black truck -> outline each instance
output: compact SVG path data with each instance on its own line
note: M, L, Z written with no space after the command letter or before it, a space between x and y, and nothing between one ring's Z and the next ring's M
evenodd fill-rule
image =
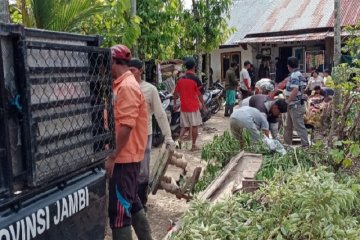
M114 124L112 102L111 54L109 49L100 48L101 40L100 36L87 36L65 33L28 29L20 25L0 24L0 209L0 240L61 239L78 240L76 239L97 240L104 239L106 204L106 182L103 167L104 159L114 150Z

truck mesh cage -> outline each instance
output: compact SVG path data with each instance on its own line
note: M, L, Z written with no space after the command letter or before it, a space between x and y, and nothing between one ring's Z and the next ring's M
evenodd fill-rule
M20 82L20 94L25 100L22 105L24 117L24 138L26 149L27 163L30 168L29 185L37 186L70 173L98 163L106 157L114 147L114 124L112 115L111 90L111 64L109 49L104 49L88 46L76 46L44 42L26 41L18 41L17 56L20 71L23 77Z
M11 179L21 171L22 165L20 162L18 164L14 164L14 169L9 157L10 151L14 151L14 154L21 154L21 150L16 152L16 148L19 142L16 142L13 135L17 135L17 130L14 126L14 121L8 121L7 112L7 96L12 95L12 91L16 88L14 82L15 75L13 59L13 55L12 42L10 38L1 36L0 39L0 51L1 55L0 60L0 196L3 194L8 194L9 190L9 183ZM9 134L9 129L14 127L14 134L12 135ZM14 146L11 150L10 145L11 141L15 142ZM10 91L6 91L7 88ZM13 169L13 171L9 170Z

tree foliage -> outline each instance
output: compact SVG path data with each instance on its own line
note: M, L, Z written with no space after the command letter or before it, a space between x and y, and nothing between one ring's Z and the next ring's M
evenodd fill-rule
M328 145L332 148L330 152L334 161L340 166L350 166L360 155L360 124L360 70L360 37L356 34L359 29L360 31L360 23L353 27L349 27L345 29L353 35L347 41L343 51L348 52L353 60L351 64L346 63L336 66L333 70L333 77L335 84L335 94L331 111L331 125L328 140Z
M219 46L229 35L233 30L227 28L228 11L231 5L232 0L193 0L193 9L184 9L184 3L180 0L155 0L137 1L137 16L131 16L130 12L131 6L131 0L17 0L10 8L12 22L25 24L25 26L58 31L65 31L100 35L104 37L104 46L108 47L121 42L131 47L137 45L141 59L154 59L163 60L197 54L208 53Z
M137 6L137 14L142 20L140 25L141 29L141 34L138 40L139 52L140 57L144 59L156 59L163 60L177 57L181 45L179 40L181 39L185 30L181 20L182 18L182 4L177 0L148 0L146 1L138 1Z
M57 31L78 32L80 31L80 27L83 22L87 21L94 15L105 11L109 9L109 7L101 1L87 0L30 0L29 1L23 0L18 0L15 5L12 6L12 21L18 23L21 21L27 27L34 27L44 29ZM19 19L19 15L21 15L21 19Z
M147 1L138 1L137 7L139 16L142 20L141 25L141 34L138 41L140 56L146 59L159 59L161 60L173 58L180 58L187 55L201 54L210 52L219 46L229 35L234 30L227 27L228 13L232 3L232 0L199 0L193 1L193 5L192 9L184 9L183 1L175 0L149 0Z
M188 37L193 38L196 42L198 47L197 51L199 52L208 53L217 48L220 44L224 42L234 30L228 27L227 21L229 17L229 10L232 4L232 0L193 0L193 18L192 20L188 13L184 13L188 15L185 19L186 23L185 24L188 28Z
M100 35L104 37L104 41L103 45L107 47L117 44L121 43L131 47L136 43L136 41L140 35L141 31L139 26L141 19L137 16L132 17L130 13L131 5L131 0L102 0L105 5L109 6L108 10L97 14L93 16L89 22L83 22L82 27L82 31L88 34L96 34Z

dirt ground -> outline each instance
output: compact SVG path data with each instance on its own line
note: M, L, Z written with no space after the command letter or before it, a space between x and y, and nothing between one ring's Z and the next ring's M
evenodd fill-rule
M181 217L184 212L188 209L189 205L184 199L178 199L173 195L161 190L155 195L149 194L148 209L147 215L151 226L153 238L155 240L159 240L163 238L171 225L171 221L175 221ZM218 134L219 135L223 133L229 126L229 119L223 117L223 111L220 111L204 124L199 130L199 135L197 145L200 147L205 144L212 141L214 135ZM176 151L183 154L185 159L188 161L189 173L191 173L195 167L202 166L203 168L204 164L200 158L201 151L193 152L190 151L191 146L191 142L186 142L181 150L177 149ZM169 167L166 175L172 177L177 180L181 172L181 170L174 167ZM157 158L159 148L152 149L151 168L153 166ZM111 230L107 228L107 234L104 240L111 240ZM137 239L134 233L134 240Z

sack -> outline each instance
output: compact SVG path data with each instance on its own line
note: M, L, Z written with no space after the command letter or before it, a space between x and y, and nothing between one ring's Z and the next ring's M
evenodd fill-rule
M281 143L277 140L275 139L271 139L267 137L265 137L264 136L263 141L268 147L271 151L275 151L283 155L285 155L287 153L285 149Z

